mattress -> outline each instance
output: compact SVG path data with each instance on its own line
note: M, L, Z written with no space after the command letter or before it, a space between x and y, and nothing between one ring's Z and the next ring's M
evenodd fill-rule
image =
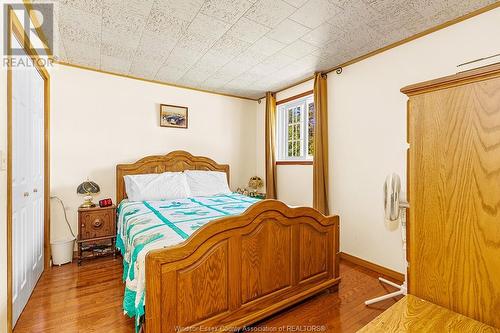
M184 241L195 231L212 220L228 216L241 214L250 206L260 200L233 193L208 197L197 197L171 200L134 202L126 200L122 201L118 207L117 236L117 247L123 255L123 279L125 283L125 288L123 306L124 312L131 317L135 317L136 330L139 328L144 311L145 293L145 257L149 251L175 245Z

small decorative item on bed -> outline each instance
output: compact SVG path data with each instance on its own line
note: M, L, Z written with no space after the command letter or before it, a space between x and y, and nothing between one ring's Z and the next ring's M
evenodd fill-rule
M184 151L175 151L163 156L148 156L134 163L118 165L116 178L118 210L118 225L117 246L123 254L124 278L125 284L124 309L127 314L135 317L137 331L143 323L145 333L170 333L182 331L221 330L225 328L244 327L326 289L335 291L340 281L338 264L339 238L339 216L324 216L314 209L305 207L291 208L276 200L261 200L230 192L229 187L229 166L220 164L206 157L194 156Z
M160 104L160 126L164 127L187 128L188 126L188 109L187 107L171 105L164 104Z

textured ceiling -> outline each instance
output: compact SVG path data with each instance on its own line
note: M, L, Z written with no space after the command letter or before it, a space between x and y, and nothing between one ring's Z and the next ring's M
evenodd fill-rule
M276 90L309 76L315 71L324 70L478 9L496 1L490 0L250 0L58 0L57 5L58 33L55 53L61 61L127 75L208 90L250 97L261 97L265 91Z

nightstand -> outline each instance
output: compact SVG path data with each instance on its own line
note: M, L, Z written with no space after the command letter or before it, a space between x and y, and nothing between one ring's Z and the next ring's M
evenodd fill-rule
M116 206L113 205L108 207L78 208L78 238L77 242L78 250L78 266L83 260L112 254L116 256L115 244L116 238Z

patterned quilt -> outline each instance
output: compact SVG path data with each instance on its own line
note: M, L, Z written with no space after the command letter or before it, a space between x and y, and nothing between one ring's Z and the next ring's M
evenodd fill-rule
M260 200L234 193L233 194L221 195L210 197L197 197L173 200L157 201L130 202L125 200L118 206L118 222L117 247L123 255L123 278L126 284L123 304L124 312L136 320L136 330L140 327L141 319L144 313L145 281L145 256L151 250L179 244L189 237L192 233L202 226L215 219L227 216L241 214L250 206Z

